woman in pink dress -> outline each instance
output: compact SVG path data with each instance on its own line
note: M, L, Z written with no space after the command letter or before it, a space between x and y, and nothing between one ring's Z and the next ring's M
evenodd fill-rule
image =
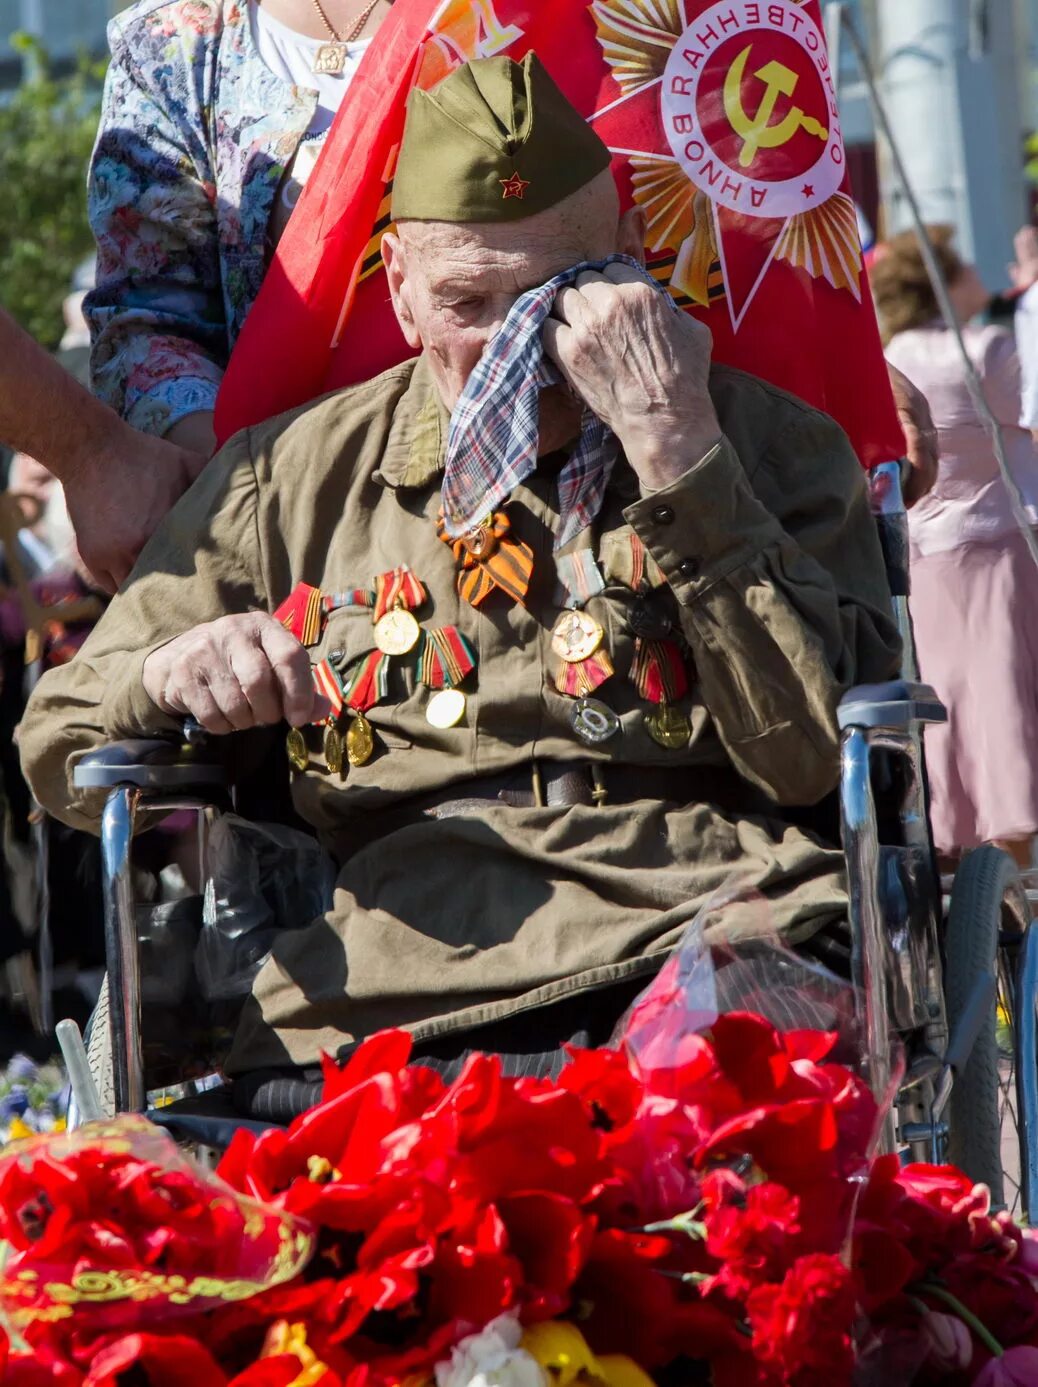
M910 511L912 610L922 677L936 688L949 710L949 725L927 731L927 756L936 846L950 857L984 842L996 842L1010 850L1022 865L1030 865L1032 840L1038 829L1038 573L1016 521L987 430L971 398L955 334L943 325L914 234L905 232L885 246L872 270L872 284L887 343L887 356L928 398L940 441L941 460L935 488ZM949 282L953 303L987 400L1003 431L1010 469L1022 491L1031 525L1038 523L1038 457L1031 434L1021 427L1021 373L1012 334L1002 328L972 324L990 299L973 266L962 263L951 247L952 229L933 226L928 233Z

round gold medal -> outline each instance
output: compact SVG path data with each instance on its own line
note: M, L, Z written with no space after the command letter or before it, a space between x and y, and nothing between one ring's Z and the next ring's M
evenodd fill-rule
M371 724L362 712L357 711L346 733L345 745L346 755L349 765L356 767L363 766L370 760L374 750L374 734Z
M668 750L677 750L687 747L691 734L691 723L682 711L673 705L664 704L645 716L646 729L653 740Z
M586 612L579 610L568 610L561 614L552 634L551 645L555 654L568 663L579 663L593 655L604 639L603 627Z
M431 697L426 709L426 719L434 727L441 729L448 729L460 723L465 714L467 701L464 693L456 689L442 689Z
M289 732L286 739L286 749L289 762L293 769L299 772L303 772L307 769L309 762L309 752L304 734L300 728L292 728Z
M329 771L334 774L340 774L342 770L344 761L344 745L342 735L334 725L329 724L326 728L324 735L324 756Z
M374 638L377 648L386 655L399 656L409 653L417 645L420 635L420 627L415 617L406 608L395 608L384 615L374 625Z

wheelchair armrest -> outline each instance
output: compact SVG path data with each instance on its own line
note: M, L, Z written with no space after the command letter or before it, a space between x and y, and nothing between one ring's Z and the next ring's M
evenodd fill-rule
M226 787L228 780L224 764L213 746L195 747L167 740L151 739L133 739L111 743L81 757L72 774L76 789L114 789L120 786L133 786L141 789L168 792L183 792Z
M857 686L849 690L842 699L838 709L838 721L841 732L852 728L902 730L908 730L917 725L943 723L947 721L947 712L936 693L930 686L902 680L896 680L884 683Z

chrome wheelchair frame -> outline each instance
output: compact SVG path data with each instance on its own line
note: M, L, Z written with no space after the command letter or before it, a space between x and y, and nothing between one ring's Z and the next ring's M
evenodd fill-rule
M907 1147L917 1159L940 1160L948 1131L944 1117L955 1082L995 1004L994 981L982 972L953 1028L945 1005L942 895L929 826L922 728L947 718L935 691L915 681L914 648L908 611L907 520L901 493L899 465L891 462L871 473L872 496L905 649L904 680L850 689L839 706L842 758L839 798L842 834L847 866L853 978L863 1003L869 1077L877 1096L892 1093L891 1053L896 1039L904 1044L907 1067L883 1134L885 1148ZM131 845L139 813L195 810L203 833L207 819L232 801L223 766L212 758L212 743L178 746L166 741L121 741L83 756L73 772L77 788L107 791L101 830L115 1109L143 1113L148 1105L141 1038L141 978L132 883ZM1031 930L1026 897L1022 890L1010 892L1005 906L1022 947L1014 972L1015 1044L1033 1059L1038 1038L1038 931ZM1026 1213L1038 1188L1038 1066L1029 1060L1016 1066L1016 1105L1021 1128L1021 1196ZM882 843L876 785L878 763L894 768L896 842Z

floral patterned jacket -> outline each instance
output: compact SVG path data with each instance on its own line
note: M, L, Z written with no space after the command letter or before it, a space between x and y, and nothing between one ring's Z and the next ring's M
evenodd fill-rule
M268 70L254 45L246 0L139 0L108 26L112 54L100 128L89 175L89 212L98 247L97 285L85 304L93 340L92 377L95 392L139 429L160 435L186 414L212 409L228 356L262 282L269 252L268 225L276 191L313 114L317 93L289 85Z

